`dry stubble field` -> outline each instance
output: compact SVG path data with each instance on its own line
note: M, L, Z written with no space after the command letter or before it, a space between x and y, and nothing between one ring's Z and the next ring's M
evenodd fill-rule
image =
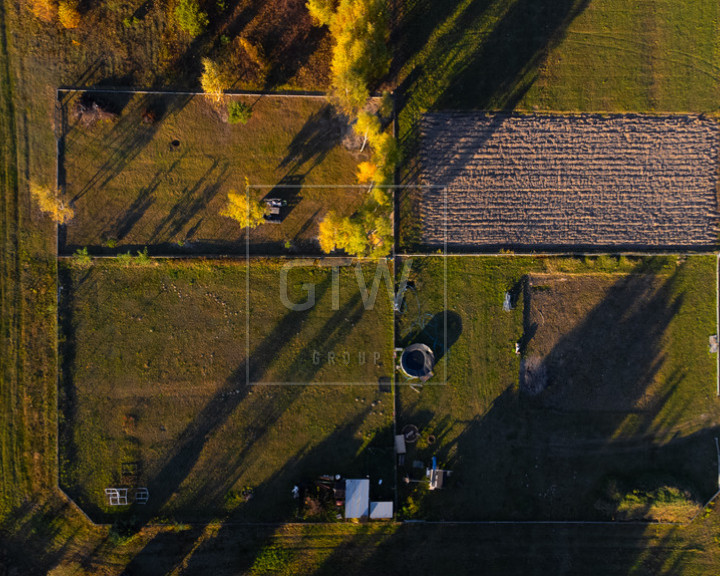
M448 190L426 190L421 201L423 245L441 245L446 238L451 249L479 250L523 247L710 248L718 243L718 148L720 144L720 129L715 121L696 116L670 116L656 117L636 115L606 116L592 115L560 116L471 113L437 113L424 117L421 158L423 183L444 187Z

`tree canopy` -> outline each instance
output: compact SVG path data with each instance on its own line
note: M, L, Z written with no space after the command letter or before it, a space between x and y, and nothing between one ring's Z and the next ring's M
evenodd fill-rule
M174 12L175 18L179 27L193 37L195 37L205 32L209 23L209 18L207 12L203 11L198 0L179 0Z
M369 86L387 73L390 65L390 54L388 49L389 31L389 20L386 0L340 0L336 11L329 24L335 43L331 62L332 82L332 93L342 109L348 114L353 115L364 106L370 95Z
M37 203L40 210L51 217L58 224L65 224L71 220L74 216L74 211L71 206L64 203L58 196L55 191L48 187L39 185L35 183L30 183L30 190L31 195Z
M228 202L224 208L220 211L220 215L233 219L243 228L255 228L264 222L268 209L267 205L263 202L250 198L244 193L238 193L231 190L228 194Z

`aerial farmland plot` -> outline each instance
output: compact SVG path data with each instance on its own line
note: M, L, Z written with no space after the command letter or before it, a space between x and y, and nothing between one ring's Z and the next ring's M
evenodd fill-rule
M713 256L620 258L455 257L414 259L412 277L417 295L398 317L398 335L411 342L424 337L415 325L418 315L428 318L444 311L455 320L450 346L444 352L445 368L423 386L398 385L398 430L414 425L420 432L399 470L399 506L407 517L443 520L613 520L688 521L717 489L715 444L711 432L720 421L716 395L716 360L709 350L709 338L715 331L715 260ZM438 468L452 472L441 490L428 491L426 484L416 482L426 471L413 468L414 461L427 461L435 455Z
M717 576L720 572L720 5L717 0L111 0L3 0L0 4L0 238L0 574L233 575L538 574Z
M335 520L335 512L324 510L302 517L290 491L294 485L326 473L385 479L384 487L373 486L373 497L387 499L392 487L392 396L378 385L392 375L392 301L381 294L373 307L364 308L356 281L356 267L347 262L337 268L337 286L334 290L332 266L294 262L284 285L283 263L271 260L253 263L204 260L157 260L143 266L125 266L110 258L82 269L61 262L61 336L62 340L60 484L95 521L110 521L127 507L110 507L104 489L117 485L148 489L152 497L146 506L133 506L134 514L192 522L230 515L241 521L319 520ZM315 306L297 311L283 305L280 289L289 302L306 302L308 285L317 285ZM370 283L374 270L360 266ZM337 290L338 309L333 308L332 291Z
M429 185L418 202L423 224L422 245L431 246L447 245L450 250L481 251L540 248L613 249L709 249L718 244L718 182L720 127L715 120L691 116L512 115L475 113L429 113L423 120L420 166L423 184Z
M115 92L60 92L63 129L59 161L60 184L66 201L72 204L76 215L61 231L61 253L72 254L76 249L86 247L94 254L112 254L149 247L150 254L245 254L247 234L236 222L220 214L228 199L228 192L244 193L250 184L249 199L275 198L284 204L282 222L254 229L251 244L264 254L294 253L317 254L317 224L331 206L339 214L351 214L363 203L364 191L353 187L357 163L369 156L342 144L347 125L324 100L316 97L227 96L221 105L204 95L119 93ZM230 124L227 120L227 102L241 102L253 111L246 124ZM78 113L79 106L89 107L96 104L109 115L100 119Z

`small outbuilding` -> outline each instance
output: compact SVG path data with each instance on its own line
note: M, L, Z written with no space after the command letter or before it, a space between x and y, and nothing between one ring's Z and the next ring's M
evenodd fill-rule
M345 519L360 519L368 517L370 504L369 499L370 479L346 479L345 484Z
M393 501L382 501L380 502L370 502L370 519L393 519Z

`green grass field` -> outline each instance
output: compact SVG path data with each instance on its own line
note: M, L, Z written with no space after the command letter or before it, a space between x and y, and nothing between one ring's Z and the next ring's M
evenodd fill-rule
M68 224L63 249L66 254L86 245L94 251L114 252L151 246L151 253L245 253L245 231L237 223L221 215L229 190L245 194L245 179L258 188L251 191L252 198L281 198L287 202L282 223L262 225L251 233L251 247L265 254L294 250L303 253L317 253L317 224L331 206L341 214L352 214L364 200L365 191L352 188L317 188L321 185L355 185L357 163L368 155L346 149L341 142L347 125L322 98L226 97L225 101L242 100L254 109L248 124L230 125L225 120L227 103L219 104L202 96L95 94L90 96L119 113L117 119L86 126L72 113L81 94L66 94L63 106L67 126L61 161L65 196L75 210L75 218ZM150 109L157 118L153 124L144 123L142 117Z
M430 493L419 485L401 486L401 500L409 517L440 519L611 519L615 514L604 501L607 482L617 481L628 489L653 490L652 483L670 483L690 492L697 503L702 503L716 491L714 435L720 425L720 404L715 395L716 359L708 352L708 337L715 332L715 259L711 255L686 258L593 258L587 259L450 257L447 264L448 351L443 351L442 337L436 339L442 362L433 380L419 391L399 385L398 429L409 423L420 427L422 437L406 456L408 476L418 476L408 462L437 456L441 465L455 472L448 489ZM432 257L412 263L418 298L408 295L406 312L400 317L398 336L408 341L427 339L427 329L419 332L418 312L427 319L443 313L443 259ZM519 385L521 362L535 356L548 364L549 384L539 395L524 394ZM530 273L536 285L530 308L522 290L523 278ZM502 307L506 290L519 295L514 310L505 312ZM519 341L522 354L514 353ZM447 369L447 383L441 384Z
M395 62L400 92L399 136L404 145L407 165L412 166L417 143L416 126L426 110L468 109L570 112L717 113L720 94L720 8L710 0L681 3L664 0L630 3L620 0L511 0L460 0L442 3L413 0L403 5Z
M103 489L117 485L148 486L152 498L146 507L135 506L133 514L207 520L231 514L238 519L260 521L293 519L292 485L325 474L382 476L392 495L392 395L379 391L378 378L392 375L392 326L390 300L381 293L373 310L364 310L352 265L338 269L338 310L332 308L332 267L307 264L289 271L287 297L299 303L306 283L316 283L316 305L305 311L288 311L279 300L282 262L252 262L249 278L249 303L246 297L246 265L240 262L162 260L151 266L127 268L109 259L82 270L62 267L62 310L63 347L61 484L94 518L111 518ZM253 499L245 503L240 496L247 487L255 490ZM311 385L265 386L263 381ZM246 305L250 315L250 335L246 331ZM370 284L370 264L361 269ZM113 512L127 513L126 507Z

